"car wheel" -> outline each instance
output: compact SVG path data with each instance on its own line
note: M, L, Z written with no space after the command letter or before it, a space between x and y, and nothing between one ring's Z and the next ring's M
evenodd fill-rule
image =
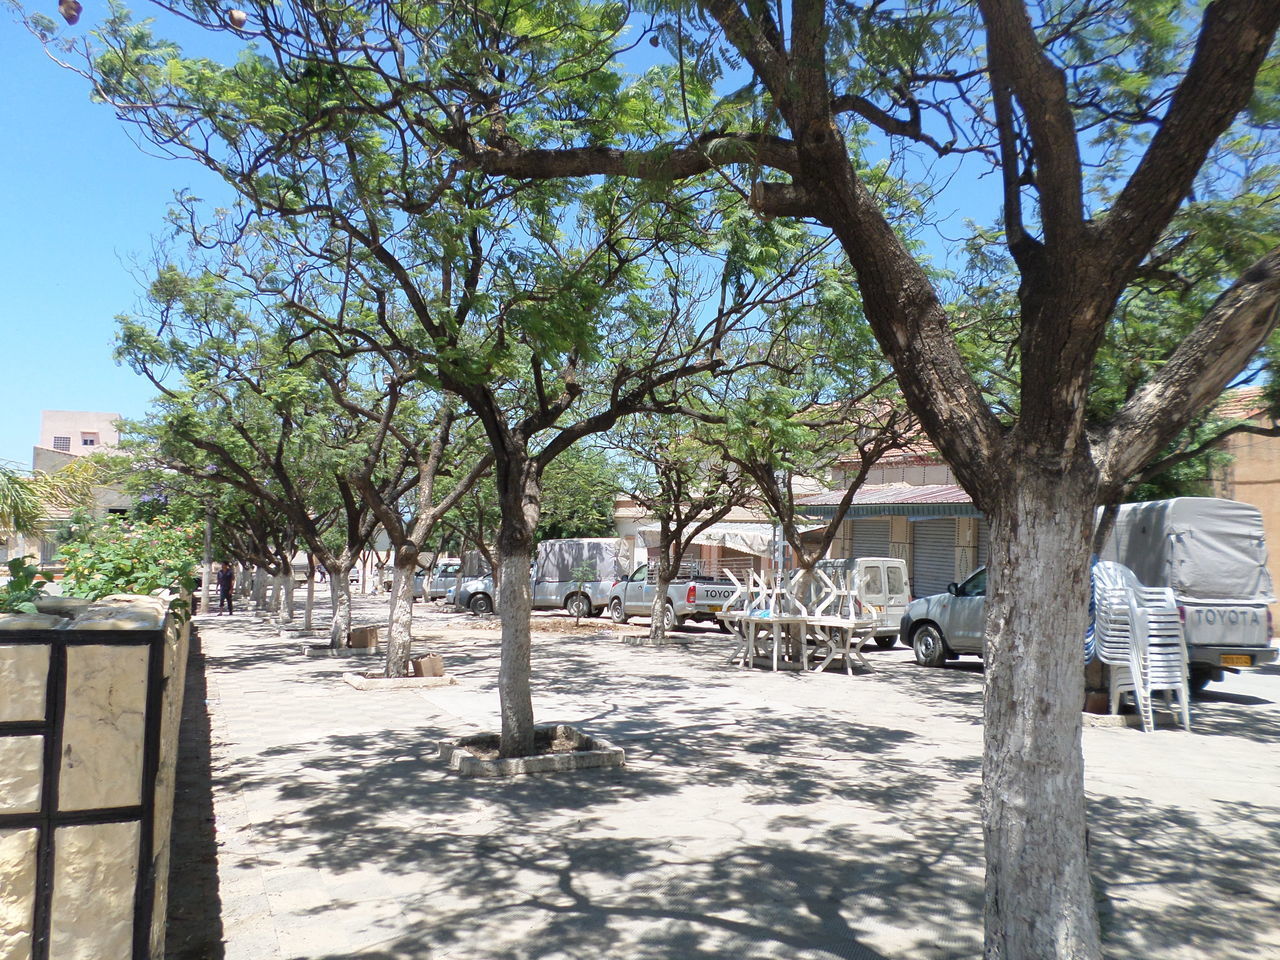
M468 607L474 614L482 615L493 613L493 603L490 595L479 593L472 596L468 603Z
M876 647L883 650L892 649L896 644L897 640L897 636L878 636L873 638Z
M676 615L672 604L668 602L665 607L664 620L664 627L666 631L671 631L683 627L684 623L684 618Z
M945 640L941 632L935 625L927 623L919 626L913 631L911 643L917 663L923 666L936 667L942 666L946 659L947 651Z
M1190 692L1197 693L1202 692L1215 678L1213 669L1191 665L1188 672L1188 685Z
M624 606L620 598L614 598L609 605L610 616L613 622L619 624L626 624L629 618L625 612Z
M592 605L589 597L584 594L576 593L567 598L565 604L565 608L569 615L576 617L588 617L592 615Z

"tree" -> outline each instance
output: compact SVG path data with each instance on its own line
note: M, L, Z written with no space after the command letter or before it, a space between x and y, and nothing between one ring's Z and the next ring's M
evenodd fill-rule
M809 0L791 5L789 24L764 5L707 0L691 16L702 34L677 50L710 64L722 44L745 63L773 127L739 128L712 114L662 150L610 149L577 143L554 149L505 125L501 92L490 86L483 116L459 103L440 133L472 166L506 178L608 174L678 177L738 158L748 173L765 166L785 175L778 181L752 177L750 204L760 215L802 217L832 231L846 253L871 324L912 410L992 524L991 573L987 605L984 731L984 831L987 851L986 952L989 957L1098 957L1102 946L1088 877L1079 716L1083 684L1079 662L1093 509L1171 441L1194 412L1213 400L1274 328L1280 295L1280 250L1272 250L1242 273L1111 418L1091 423L1085 414L1098 348L1119 300L1160 247L1169 223L1192 192L1207 185L1200 169L1249 100L1280 23L1280 7L1269 0L1216 0L1199 17L1178 7L1172 15L1142 4L1098 3L1080 19L1074 7L978 0L982 36L973 36L965 4L936 4L926 10L847 7ZM853 140L855 120L893 143L992 160L1003 180L1003 231L1018 274L1018 409L1008 418L990 409L957 344L942 292L890 223ZM1086 135L1128 153L1117 191L1089 194ZM512 38L494 29L491 48Z
M330 634L331 646L343 646L350 628L349 571L378 524L370 501L357 487L372 484L382 498L395 502L413 486L407 457L391 443L386 425L395 415L395 400L382 404L383 424L348 415L333 401L328 382L339 382L357 399L364 392L381 396L380 387L371 386L367 369L323 355L298 354L289 324L255 319L226 281L207 273L190 278L172 266L162 269L149 290L150 318L122 318L118 354L160 391L154 413L131 431L151 445L154 457L169 469L209 482L231 485L288 521L287 529L304 540L330 576L334 608ZM279 552L280 575L291 578L289 552Z
M697 435L696 421L679 417L638 417L617 431L616 442L627 458L626 480L628 497L658 523L658 556L649 560L655 586L650 618L650 638L659 643L665 638L668 589L679 573L683 557L698 536L748 500L749 486L744 475L718 457L714 446Z
M1087 872L1079 709L1084 693L1079 662L1093 510L1170 443L1190 417L1216 397L1274 328L1280 295L1280 250L1272 249L1237 276L1113 415L1094 421L1086 409L1100 345L1121 299L1162 252L1171 223L1192 195L1232 193L1240 178L1216 165L1229 142L1239 157L1273 151L1277 74L1271 52L1280 16L1275 0L1215 0L1205 7L1099 0L1084 5L993 0L958 2L851 5L804 0L780 8L728 0L672 5L660 28L676 63L653 80L628 86L611 67L625 13L615 4L504 5L501 17L485 2L460 1L431 8L251 6L256 35L315 97L301 130L332 129L363 115L453 152L449 161L513 185L614 175L651 183L680 181L712 171L737 187L760 218L799 218L834 236L845 254L869 321L913 412L992 524L985 686L984 826L987 854L986 950L989 957L1097 957L1102 950ZM993 410L957 341L948 290L921 262L894 191L881 190L898 173L935 161L942 181L994 171L1003 190L998 216L1017 278L1017 407ZM130 56L123 41L105 70L111 83L151 78L133 97L108 83L98 89L130 111L189 99L157 88L166 57ZM238 137L244 99L223 110L172 110L165 137L204 121ZM712 94L726 64L748 75L738 91L717 100ZM652 88L664 82L661 99L677 106L651 122ZM523 486L498 471L504 499ZM193 4L195 17L217 15Z
M550 465L544 476L542 509L535 535L536 540L611 536L615 530L614 510L618 488L616 464L611 463L602 449L579 445L569 449Z
M96 466L89 460L78 459L53 475L40 471L28 471L0 462L0 531L9 531L21 535L34 535L40 532L41 522L47 516L49 507L78 507L90 499L98 478Z

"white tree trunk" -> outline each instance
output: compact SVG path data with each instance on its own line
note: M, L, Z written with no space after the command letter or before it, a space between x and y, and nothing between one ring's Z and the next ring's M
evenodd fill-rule
M531 651L530 615L531 599L529 574L530 554L527 550L502 556L500 560L501 572L497 603L502 625L499 683L501 722L500 755L506 757L529 755L534 744L533 711L530 691Z
M339 649L345 646L351 627L351 596L348 575L350 570L345 570L340 577L331 577L331 588L333 596L333 613L330 629L330 646L334 649Z
M986 616L983 795L986 872L985 953L988 960L1039 960L1045 958L1093 960L1101 957L1100 936L1090 881L1085 840L1086 817L1081 746L1081 714L1084 698L1083 636L1086 627L1089 584L1088 549L1093 509L1093 488L1088 481L1060 473L1036 477L1024 473L1015 487L996 500L992 515L992 542Z
M283 574L281 608L281 623L292 623L295 615L295 585L292 569Z
M655 584L655 592L651 606L650 638L655 643L663 643L666 638L666 601L669 590L670 580L663 580L660 573Z
M262 618L268 616L267 596L268 576L265 570L259 567L254 570L253 594L254 610L256 616Z
M315 572L314 568L310 568L310 575L307 582L305 606L303 625L303 631L309 631L313 629L313 617L315 594Z
M395 678L407 676L411 646L413 609L413 574L416 567L416 555L410 555L406 566L398 562L394 568L390 602L388 637L385 672L386 677Z

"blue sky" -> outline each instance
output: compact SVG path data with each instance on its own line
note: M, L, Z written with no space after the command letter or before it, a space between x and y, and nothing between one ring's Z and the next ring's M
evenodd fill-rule
M0 329L3 333L0 373L5 411L0 418L0 457L29 467L42 409L110 411L133 417L142 415L153 392L148 383L111 359L115 316L135 308L140 288L136 274L149 257L174 191L187 186L203 197L223 196L225 189L195 164L146 156L132 141L109 108L89 102L87 81L50 62L38 42L16 23L0 20L0 130L4 130L4 148L0 150L0 209L5 229L0 230ZM86 17L73 31L81 35L88 26L92 4L86 0Z

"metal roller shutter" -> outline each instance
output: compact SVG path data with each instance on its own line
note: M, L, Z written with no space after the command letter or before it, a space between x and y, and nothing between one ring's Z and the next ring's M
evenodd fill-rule
M988 561L988 551L990 531L988 522L985 517L978 518L977 527L977 562L979 566L985 566Z
M873 519L856 519L853 524L853 549L850 557L890 557L891 529L891 522L889 518L875 518Z
M955 580L956 523L953 518L912 522L912 539L911 586L913 595L919 597L945 592L947 585Z

